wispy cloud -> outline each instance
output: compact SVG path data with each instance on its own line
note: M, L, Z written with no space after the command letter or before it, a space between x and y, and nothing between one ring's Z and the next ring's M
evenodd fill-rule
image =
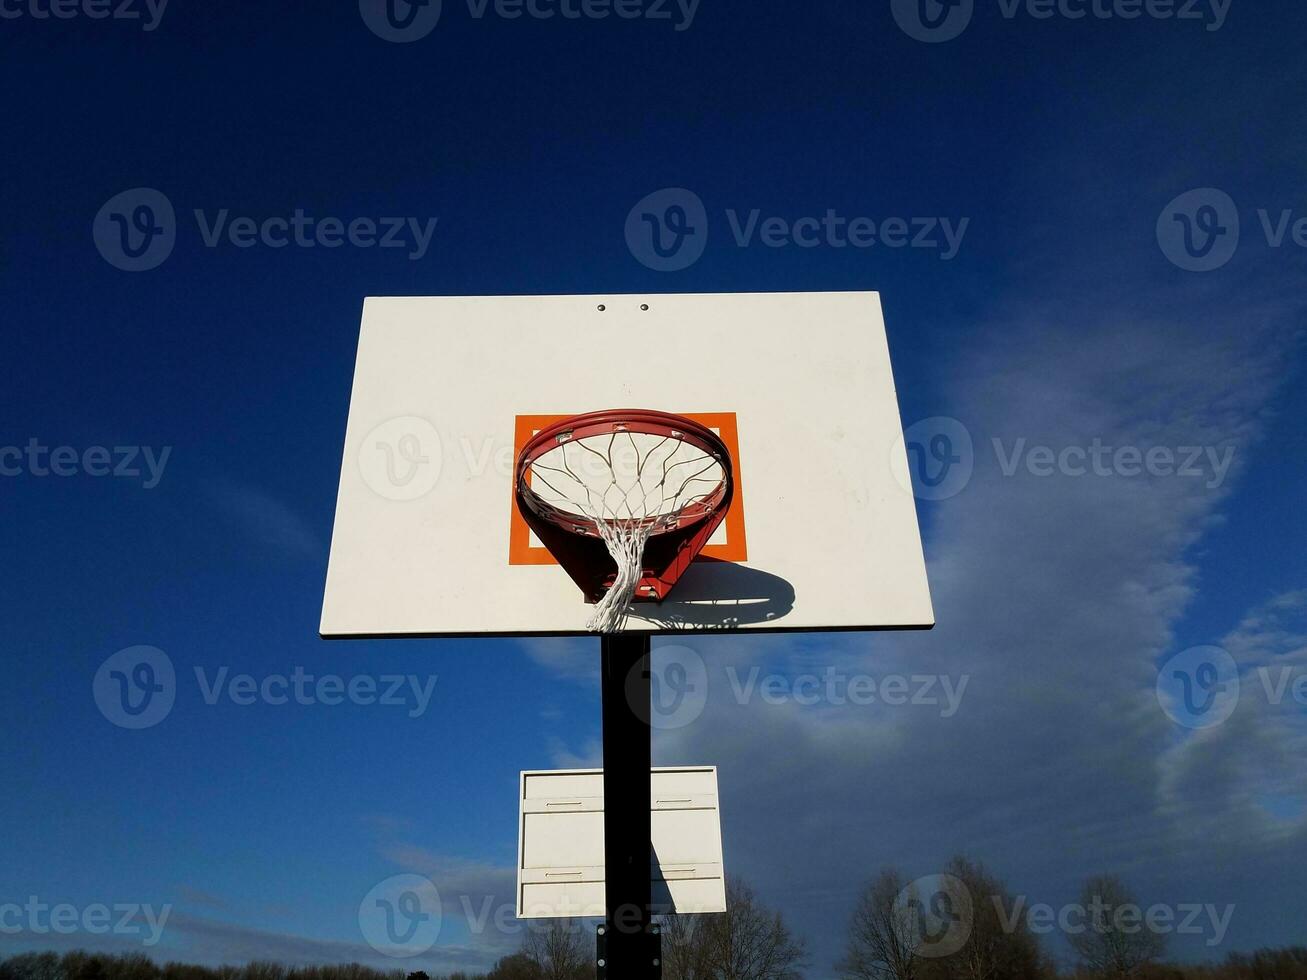
M1219 840L1206 839L1206 859L1234 863L1267 847L1303 846L1302 822L1272 821L1236 804L1242 798L1293 789L1261 765L1245 766L1236 781L1212 780L1222 766L1267 748L1267 733L1233 727L1221 735L1220 759L1194 747L1187 758L1170 757L1174 727L1155 701L1156 663L1172 647L1175 628L1201 589L1192 547L1215 522L1257 445L1286 341L1273 326L1233 332L1214 310L1185 322L1145 322L1121 312L1059 321L1019 317L958 352L948 404L974 435L977 469L967 490L928 512L930 572L939 626L930 634L677 639L698 649L709 669L710 697L702 718L685 728L656 733L656 762L720 764L728 867L757 881L823 949L838 950L853 890L882 864L896 864L915 874L937 871L952 852L967 851L1003 869L1015 886L1052 898L1071 892L1086 874L1106 869L1132 872L1149 891L1185 888L1202 813L1230 812ZM793 672L827 664L882 675L893 670L971 676L966 701L956 716L884 707L738 704L725 672L759 662ZM1220 485L1166 477L1039 478L1023 472L1005 476L989 446L994 438L1059 446L1088 444L1234 447L1232 470ZM1257 610L1232 644L1268 644L1269 610ZM1163 775L1167 768L1204 774L1206 792L1190 798L1185 780ZM569 677L570 658L550 652L540 659ZM1203 886L1227 891L1233 886L1216 875Z
M202 889L183 884L177 888L178 899L185 905L194 907L221 911L229 909L229 903L220 897Z
M290 506L266 491L257 487L225 481L210 481L205 488L216 509L256 547L261 548L284 560L322 560L326 553L326 546L309 522Z
M465 949L492 959L515 951L521 945L524 926L515 919L516 871L514 867L469 859L436 851L404 840L395 839L381 844L378 853L400 873L418 874L427 878L435 885L440 897L443 922L457 930L457 935L466 937Z
M381 955L364 943L317 939L294 934L269 931L207 919L177 914L169 926L187 961L205 964L239 964L254 961L269 961L305 965L360 963L382 970L403 969L409 971L423 969L431 973L459 970L485 970L496 958L486 951L461 945L439 944L426 953L400 960Z
M564 739L553 736L549 741L550 756L554 767L560 769L572 769L601 768L603 755L601 741L597 739L588 739L576 750L567 745Z
M1178 835L1196 850L1212 839L1236 835L1251 849L1277 849L1307 833L1307 771L1302 764L1307 755L1307 712L1295 697L1293 685L1307 675L1307 593L1296 591L1279 595L1251 611L1219 644L1239 664L1240 688L1238 703L1228 720L1216 727L1183 733L1160 759L1160 796L1165 809L1177 817Z
M512 641L534 662L559 677L589 686L597 686L599 678L599 656L596 642L590 638L524 638Z

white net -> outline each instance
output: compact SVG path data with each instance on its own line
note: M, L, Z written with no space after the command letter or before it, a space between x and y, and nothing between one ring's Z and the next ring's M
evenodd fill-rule
M538 500L551 508L564 527L568 514L590 519L618 568L614 582L597 605L586 628L603 633L622 629L643 573L643 554L649 536L676 526L679 513L710 498L726 478L722 461L675 435L656 435L627 431L571 439L560 437L560 443L530 463L531 488ZM572 529L582 534L587 529L578 524Z

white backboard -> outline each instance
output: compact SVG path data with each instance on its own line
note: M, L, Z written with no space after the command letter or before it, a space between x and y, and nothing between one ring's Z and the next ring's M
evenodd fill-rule
M521 772L517 909L518 918L603 917L605 910L603 799L602 769ZM651 775L651 819L653 903L655 914L724 912L726 901L716 767L655 768Z
M719 432L734 457L738 490L725 522L664 603L635 603L627 629L675 632L721 629L788 630L927 628L934 623L879 297L867 292L812 293L495 297L370 298L365 300L321 624L324 637L582 634L592 606L521 521L512 498L515 452L535 431L559 418L599 409L644 408L690 416Z

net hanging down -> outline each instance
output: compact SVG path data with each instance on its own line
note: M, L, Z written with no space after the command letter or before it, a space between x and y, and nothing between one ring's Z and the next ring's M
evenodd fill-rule
M661 599L717 526L729 504L733 485L730 457L716 434L686 418L653 412L625 411L594 413L569 419L538 434L520 456L517 489L523 515L596 604L587 626L591 631L612 632L623 628L633 600ZM583 581L577 566L602 580L602 596Z

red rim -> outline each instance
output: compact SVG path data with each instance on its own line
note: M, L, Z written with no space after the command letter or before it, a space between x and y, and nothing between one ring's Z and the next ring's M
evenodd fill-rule
M710 494L670 514L631 520L631 524L650 523L655 525L651 537L690 527L723 511L733 495L734 478L731 456L724 442L712 430L689 418L659 411L638 409L613 409L582 414L565 419L542 430L525 445L518 458L515 482L518 496L536 515L570 533L593 537L600 536L595 521L584 515L562 510L546 502L533 491L527 479L531 465L545 454L570 441L623 432L678 438L717 460L723 469L723 480Z

